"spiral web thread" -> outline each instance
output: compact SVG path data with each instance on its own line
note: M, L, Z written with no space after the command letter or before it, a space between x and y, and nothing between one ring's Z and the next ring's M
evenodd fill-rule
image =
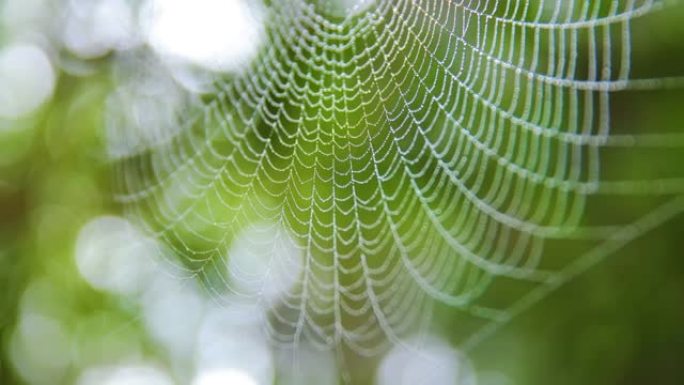
M290 346L306 342L325 349L345 345L358 354L371 355L413 333L429 328L435 306L446 305L469 320L452 326L475 325L459 341L472 347L481 336L588 266L684 209L682 179L601 182L600 153L610 147L683 145L681 134L609 135L611 95L617 91L678 85L681 79L631 80L631 22L667 6L667 2L639 0L611 1L380 0L345 16L331 15L329 4L300 1L272 1L268 6L268 38L259 57L243 74L219 83L214 96L192 117L178 116L179 135L119 160L119 199L136 220L179 257L190 272L198 274L211 290L230 303L255 304L270 310L264 326L275 343ZM235 284L240 280L269 280L225 268L236 235L256 223L256 245L274 271L293 272L296 284L274 303ZM629 223L591 227L582 222L589 196L664 195L668 203ZM556 240L586 240L594 246L562 263L546 265L545 243ZM523 282L531 288L510 303L489 306L483 298L496 281ZM285 249L295 248L303 256L300 262L280 256Z

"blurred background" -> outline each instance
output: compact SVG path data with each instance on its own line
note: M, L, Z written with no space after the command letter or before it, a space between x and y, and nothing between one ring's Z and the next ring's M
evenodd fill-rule
M209 88L218 74L239 71L257 52L264 30L260 7L245 0L0 0L0 384L159 384L341 384L334 354L303 350L300 358L303 371L293 371L288 354L272 349L255 322L212 300L171 261L156 258L160 246L127 221L112 198L114 172L110 157L174 134L174 125ZM422 360L442 362L430 383L467 383L488 385L581 384L684 384L684 214L676 216L629 244L509 322L463 357L446 335L429 342L423 357L395 351L388 352L377 367L356 367L361 383L398 384L396 374L408 364L416 377L426 373ZM634 71L636 77L676 76L684 73L684 7L677 6L634 23ZM613 122L621 132L684 132L684 91L674 90L620 93L613 100ZM684 163L681 147L677 147L661 162L648 153L611 159L609 174L639 178L657 170L681 170ZM648 206L648 198L635 202L618 197L590 208L588 215L601 218Z

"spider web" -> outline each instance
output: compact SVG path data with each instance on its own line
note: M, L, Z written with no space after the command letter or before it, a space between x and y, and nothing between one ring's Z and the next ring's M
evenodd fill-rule
M256 305L269 311L264 326L275 344L295 346L305 341L321 348L345 346L362 355L372 355L414 333L429 329L440 307L446 306L460 317L450 327L464 330L457 339L466 348L562 283L684 209L682 178L602 181L601 157L606 148L682 147L681 134L611 134L611 99L617 91L681 86L682 79L632 80L632 22L668 6L666 1L399 0L350 2L271 1L268 5L267 41L257 59L241 74L217 83L215 92L194 113L176 117L177 133L133 154L117 156L119 199L132 217L179 257L190 273L197 274L218 297L234 304ZM602 195L614 198L630 195L666 197L661 206L617 224L588 225L584 222L589 197ZM245 268L226 269L237 244L267 262L270 273L262 277ZM547 244L558 241L588 246L567 249L565 258L547 250ZM272 281L293 282L286 293L273 298ZM258 235L239 242L245 231Z

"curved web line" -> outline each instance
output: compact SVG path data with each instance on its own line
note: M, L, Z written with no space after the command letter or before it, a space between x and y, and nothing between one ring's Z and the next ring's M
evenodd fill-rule
M462 346L473 347L482 337L568 279L681 210L684 179L661 179L641 188L644 181L601 181L599 156L604 148L640 146L682 146L682 134L610 135L611 92L681 85L682 79L631 79L631 21L661 10L667 2L651 0L605 1L458 1L378 0L368 9L340 20L326 16L324 4L301 1L272 1L269 10L268 43L246 73L217 84L216 93L193 117L182 117L180 134L137 155L119 159L119 198L134 219L185 261L189 271L202 277L211 291L230 303L251 304L270 310L264 327L277 345L292 346L306 341L324 349L346 345L359 354L373 355L408 335L429 328L435 303L445 304L477 320L480 331L467 334ZM672 202L634 222L591 227L583 223L587 198L598 195L672 195ZM237 235L254 223L268 224L260 230L277 238L253 247L268 250L269 271L264 279L239 271L226 272L225 263ZM274 304L264 298L264 290L249 293L233 280L265 281L292 264L280 256L282 243L291 244L302 255L302 272L295 274L296 285ZM596 246L561 268L546 268L545 243L561 238L595 242ZM480 302L492 284L504 278L529 283L534 289L503 307Z

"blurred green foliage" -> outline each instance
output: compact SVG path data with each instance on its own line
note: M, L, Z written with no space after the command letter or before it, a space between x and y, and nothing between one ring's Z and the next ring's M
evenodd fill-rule
M52 101L31 117L0 127L0 343L0 384L22 384L12 359L14 332L26 290L33 283L40 282L45 292L37 297L41 308L60 321L74 338L69 344L77 356L64 379L66 384L77 378L80 369L93 364L115 362L128 356L132 345L138 353L161 362L171 359L145 335L133 303L94 290L81 279L74 264L74 243L81 227L95 216L122 211L111 199L113 172L106 155L103 119L106 97L115 85L105 70L89 77L72 77L62 72ZM519 316L471 352L482 385L533 384L681 384L684 380L681 368L684 362L684 216L680 215L620 251ZM681 74L684 57L684 13L679 8L667 15L659 15L635 27L635 71L636 75ZM657 126L659 132L683 132L684 122L684 90L616 94L613 107L613 120L619 132L647 132ZM678 147L632 158L625 153L606 158L606 176L642 178L653 174L674 175L684 166L684 155ZM618 217L628 211L652 206L648 199L615 198L590 206L589 215L598 221L605 217ZM649 159L653 162L634 162L629 159Z

